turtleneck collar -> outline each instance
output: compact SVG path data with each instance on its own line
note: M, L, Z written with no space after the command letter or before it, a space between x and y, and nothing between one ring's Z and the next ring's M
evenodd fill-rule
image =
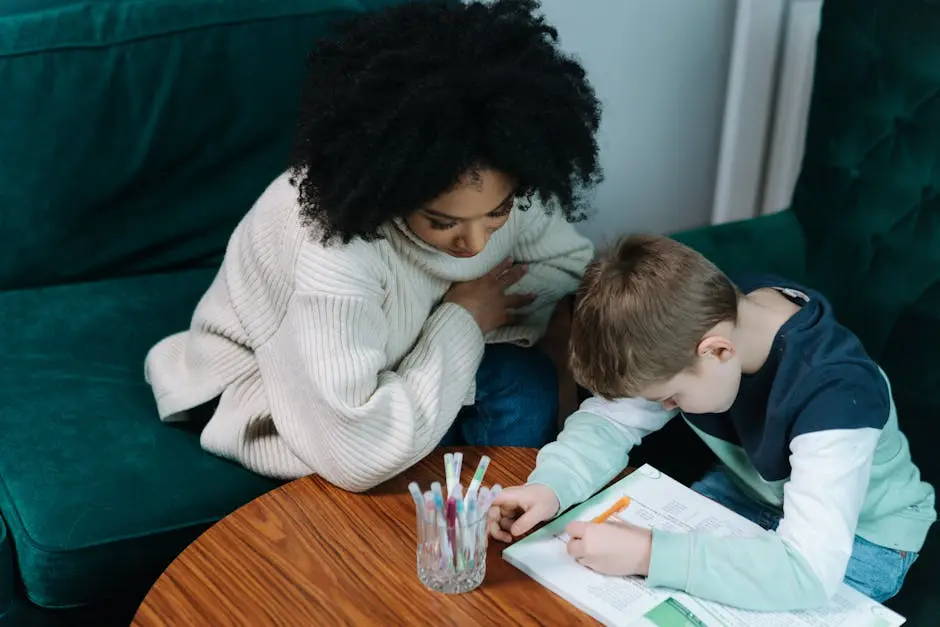
M504 226L492 235L486 247L480 254L470 258L460 258L452 256L432 246L413 233L403 218L396 217L382 228L382 234L397 253L433 276L452 282L470 280L480 277L494 267L511 252L511 234L515 227L513 214Z

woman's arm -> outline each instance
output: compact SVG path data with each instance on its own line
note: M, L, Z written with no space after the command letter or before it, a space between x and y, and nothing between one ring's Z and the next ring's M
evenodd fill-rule
M296 293L278 330L257 352L276 428L288 449L308 467L344 490L365 491L408 468L430 452L452 424L473 381L483 353L482 331L465 308L448 302L440 305L426 321L412 350L396 366L387 367L386 345L390 331L378 297L317 293Z

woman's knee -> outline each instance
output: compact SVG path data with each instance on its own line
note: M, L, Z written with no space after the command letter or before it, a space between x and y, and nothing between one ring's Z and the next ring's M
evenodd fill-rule
M477 400L485 402L502 398L512 398L519 402L530 405L530 410L546 405L557 405L557 376L553 363L545 353L536 348L525 348L508 344L488 345L476 377L477 393Z
M477 396L476 401L477 419L489 434L494 436L490 443L521 446L540 446L552 439L556 431L558 400L557 373L551 361L541 350L510 345L492 345L487 347L485 356L477 375Z

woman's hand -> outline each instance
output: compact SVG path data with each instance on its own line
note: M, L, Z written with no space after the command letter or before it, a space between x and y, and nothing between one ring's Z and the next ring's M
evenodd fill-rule
M526 274L527 266L523 265L514 266L511 259L506 259L486 274L477 279L453 284L444 297L444 301L459 305L466 309L474 318L484 334L510 323L513 319L513 310L523 307L534 302L536 294L505 294L506 290L520 280Z
M489 519L488 526L490 534L494 539L510 543L514 537L522 536L539 523L552 518L559 510L559 501L554 492L546 486L538 484L532 484L507 488L499 493L495 498L488 514Z
M570 537L567 547L568 553L581 564L602 574L623 576L634 575L648 576L651 554L652 536L650 530L620 521L614 521L599 523L577 521L570 523L565 529Z

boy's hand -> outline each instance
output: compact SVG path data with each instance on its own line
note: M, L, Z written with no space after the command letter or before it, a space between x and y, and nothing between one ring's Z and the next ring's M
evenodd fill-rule
M511 542L514 537L522 536L540 522L550 519L557 513L560 505L555 493L549 488L543 485L534 484L507 488L500 492L494 500L488 514L489 518L488 526L490 535L495 539L504 542Z
M602 574L623 576L634 575L648 576L651 554L652 535L650 530L619 521L614 522L594 523L578 521L570 523L565 529L570 537L567 547L568 553L581 564Z

